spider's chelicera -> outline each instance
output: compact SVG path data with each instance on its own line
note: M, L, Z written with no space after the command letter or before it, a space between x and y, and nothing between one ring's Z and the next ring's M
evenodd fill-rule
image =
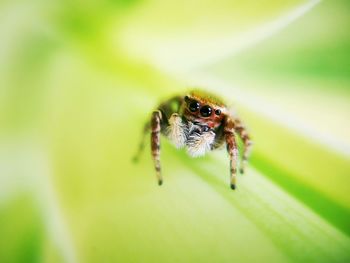
M161 185L163 181L161 173L160 158L160 134L164 135L178 148L186 148L189 155L193 157L203 156L208 152L219 148L225 143L230 159L230 184L232 189L236 189L236 173L238 153L235 135L236 133L242 140L244 145L243 160L241 167L241 171L243 174L251 144L250 138L244 126L239 118L232 116L223 101L212 94L202 91L195 90L184 96L180 96L174 97L160 104L152 114L151 120L145 124L144 135L138 152L135 157L136 161L143 150L145 135L151 132L151 148L158 180L158 184Z

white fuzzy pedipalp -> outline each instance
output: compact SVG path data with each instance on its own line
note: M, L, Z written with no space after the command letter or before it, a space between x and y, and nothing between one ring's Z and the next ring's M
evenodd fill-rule
M215 133L211 131L207 132L204 132L200 134L196 133L192 133L189 137L187 143L187 151L189 155L193 157L197 157L202 156L206 154L206 152L211 150L211 146L214 141L215 137Z
M177 114L175 113L170 117L169 121L169 125L167 128L166 134L169 139L176 147L177 148L182 148L185 146L187 130L186 125L182 122L182 118Z

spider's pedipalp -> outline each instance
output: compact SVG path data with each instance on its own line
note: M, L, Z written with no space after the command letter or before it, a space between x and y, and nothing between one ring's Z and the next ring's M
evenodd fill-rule
M175 146L175 147L179 149L184 147L187 137L188 130L187 132L187 126L183 123L182 119L179 115L178 113L173 113L169 119L169 121L168 119L169 125L166 129L166 135Z
M212 146L214 142L215 138L215 133L208 128L210 127L195 124L191 124L189 128L188 136L186 144L188 154L192 157L198 157L203 156L212 149Z

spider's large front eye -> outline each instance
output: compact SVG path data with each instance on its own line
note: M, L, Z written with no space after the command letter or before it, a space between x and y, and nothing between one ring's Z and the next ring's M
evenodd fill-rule
M192 101L189 105L189 109L191 112L195 112L199 109L200 105L199 102L195 101Z
M204 117L209 117L212 113L212 109L207 105L205 106L203 106L200 110L201 115Z

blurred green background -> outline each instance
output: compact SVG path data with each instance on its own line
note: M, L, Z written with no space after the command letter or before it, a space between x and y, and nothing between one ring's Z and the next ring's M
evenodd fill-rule
M272 0L256 1L203 1L119 0L84 1L2 0L0 7L0 262L350 262L350 123L350 1L276 1ZM224 150L213 153L203 158L192 159L183 151L176 151L166 140L162 140L162 162L165 184L158 188L148 146L137 166L130 161L140 140L143 124L159 101L175 94L181 94L192 86L200 86L227 99L248 126L254 141L254 147L247 173L238 177L238 189L232 192L228 183L229 171L227 155Z

